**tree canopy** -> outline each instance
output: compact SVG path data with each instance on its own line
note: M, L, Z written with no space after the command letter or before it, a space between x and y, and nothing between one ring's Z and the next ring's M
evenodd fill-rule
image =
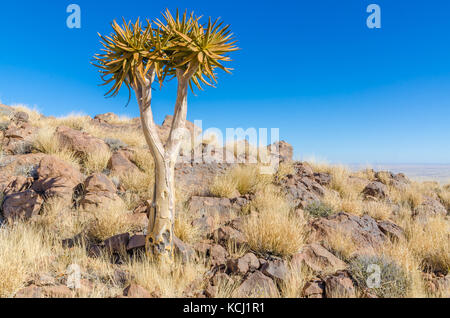
M154 74L161 86L167 77L172 78L177 76L177 70L183 70L182 76L191 73L190 84L191 89L195 86L202 90L202 83L212 87L217 81L216 68L230 73L232 69L225 67L223 63L231 60L226 53L238 50L229 27L217 19L213 21L209 18L208 23L201 24L201 17L195 16L193 12L188 15L187 10L181 16L177 10L175 17L167 9L162 18L151 21L147 20L144 27L138 17L135 23L123 21L123 25L119 25L115 20L112 24L113 32L108 36L101 36L103 48L102 53L95 55L95 65L99 68L104 85L113 84L105 95L113 97L117 95L124 84L130 90L139 85L139 77L153 81Z

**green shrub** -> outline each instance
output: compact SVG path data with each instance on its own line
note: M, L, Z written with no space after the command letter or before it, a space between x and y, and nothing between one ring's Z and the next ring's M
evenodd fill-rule
M313 202L308 205L305 209L305 211L314 217L327 217L335 213L334 209L330 206L322 202Z
M411 281L405 271L398 265L394 262L382 256L360 256L351 260L349 266L349 270L359 289L363 291L367 289L378 297L383 298L400 298L406 296L411 287ZM369 268L374 265L378 265L380 271L379 282L377 286L371 288L367 285L376 274L373 268Z
M113 152L127 147L129 146L122 141L118 139L112 138L107 138L103 140L105 141L105 142L110 148Z

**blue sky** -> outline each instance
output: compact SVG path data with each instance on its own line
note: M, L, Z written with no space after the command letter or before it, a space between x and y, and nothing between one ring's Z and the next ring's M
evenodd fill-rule
M100 50L97 33L110 33L110 22L123 16L127 19L159 17L164 9L188 8L200 15L219 17L231 25L242 50L233 54L233 75L219 74L219 86L189 96L189 120L202 119L204 127L280 128L281 138L293 144L297 158L313 155L333 162L352 163L450 163L450 18L450 2L446 0L423 1L389 0L336 0L222 1L190 0L188 7L186 1L44 0L38 1L24 0L2 2L0 14L0 101L8 104L21 103L36 107L47 115L63 115L77 110L92 115L112 111L119 114L139 115L135 100L126 109L127 91L113 99L105 99L97 71L90 63L92 56ZM156 119L161 122L165 115L172 112L175 95L175 82L167 84L162 91L155 91L154 108ZM82 13L82 29L76 30L66 28L66 7L73 2L81 6ZM366 25L366 7L371 3L379 4L382 11L382 28L370 30Z

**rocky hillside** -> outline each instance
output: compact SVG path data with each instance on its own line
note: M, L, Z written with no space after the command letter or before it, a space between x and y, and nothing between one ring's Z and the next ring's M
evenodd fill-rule
M405 175L368 169L354 173L344 167L292 161L292 146L284 142L276 144L282 164L273 175L260 174L261 164L223 163L223 158L236 155L216 146L212 153L205 143L200 146L200 158L181 161L176 167L177 189L177 215L175 227L175 260L169 264L158 264L148 259L143 250L154 174L153 162L141 132L139 119L122 118L110 113L91 118L87 116L47 117L27 108L0 105L0 275L0 297L327 297L450 297L450 187L431 182L419 183L410 181ZM159 129L161 139L166 139L172 125L169 115ZM251 154L248 150L241 160L247 162ZM189 122L188 129L194 134L194 126Z

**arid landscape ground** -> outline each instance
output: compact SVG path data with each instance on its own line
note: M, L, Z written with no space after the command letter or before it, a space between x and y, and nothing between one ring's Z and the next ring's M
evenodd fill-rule
M317 298L353 297L369 298L450 297L450 185L433 181L417 182L400 173L368 169L358 170L313 162L292 161L293 149L287 142L277 143L281 163L274 175L260 174L260 164L223 163L223 156L236 155L217 148L213 155L200 151L201 157L211 159L209 163L181 162L176 166L177 198L175 260L163 264L149 260L144 248L149 206L151 202L154 178L154 166L138 119L122 118L111 113L92 117L87 116L47 117L29 108L0 105L0 297L50 298L55 297L183 297L204 298L258 297ZM162 140L166 139L171 126L171 116L158 129ZM252 152L249 145L242 159L248 160Z

